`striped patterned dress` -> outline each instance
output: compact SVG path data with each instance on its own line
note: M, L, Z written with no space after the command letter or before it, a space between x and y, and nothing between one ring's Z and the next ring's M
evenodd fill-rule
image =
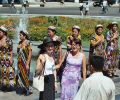
M22 44L20 42L17 49L18 57L18 69L17 73L18 71L17 76L18 76L17 83L17 87L19 90L19 92L20 90L22 95L25 91L25 95L28 91L29 93L29 85L30 87L29 80L29 70L28 72L26 68L26 64L29 54L29 50L32 50L31 47L29 40L26 45L26 46L21 47L20 45Z

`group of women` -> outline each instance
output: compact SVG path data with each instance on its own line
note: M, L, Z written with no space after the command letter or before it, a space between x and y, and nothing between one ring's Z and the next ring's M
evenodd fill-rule
M0 86L1 90L6 91L12 91L16 90L16 93L27 95L29 95L31 92L29 88L29 74L30 64L32 53L32 49L30 43L28 39L27 33L23 31L20 31L19 35L20 39L17 50L18 58L18 65L17 76L15 73L15 69L13 65L13 44L12 40L9 39L7 35L7 28L4 27L6 26L1 26L0 29Z
M89 63L91 59L92 54L93 55L96 55L101 56L105 58L105 63L103 71L104 74L110 77L116 76L117 78L116 69L117 69L119 65L118 66L119 62L119 49L118 44L119 40L118 42L119 37L118 26L117 22L114 22L110 23L107 27L109 31L107 32L106 37L105 39L103 32L104 28L102 24L101 26L100 24L96 26L95 31L96 32L92 37L90 43L90 48Z
M58 80L57 75L59 76L61 84L61 100L73 100L80 86L80 79L81 79L85 80L87 71L86 64L86 57L84 52L82 48L80 29L80 27L75 25L72 28L72 32L67 38L67 49L66 53L62 53L61 39L60 37L56 35L56 28L53 26L49 26L48 29L48 36L44 38L43 42L37 47L40 48L40 52L37 61L36 74L40 74L44 71L44 91L40 92L39 99L40 100L55 100L55 89L57 88L57 84L56 84ZM7 29L3 26L1 26L0 29L0 85L2 90L14 90L14 87L17 87L17 93L22 94L28 95L32 92L30 90L29 75L31 58L32 54L32 50L28 37L27 32L23 31L20 31L20 41L17 48L18 60L18 68L17 75L15 75L15 71L13 66L13 50L12 48L13 44L11 40L7 37ZM103 33L103 29L104 29L103 25L100 24L96 25L95 29L95 33L91 38L90 43L89 64L90 64L92 55L97 55L101 56L105 58L105 66L103 70L103 71L107 72L110 77L111 77L116 74L115 73L116 69L118 66L118 56L119 52L118 45L118 39L119 35L118 30L118 25L116 22L112 22L107 27L109 30L106 37L107 45L105 49L105 39ZM58 71L62 68L61 72Z
M56 34L55 35L56 31L54 26L50 26L49 28L48 26L48 37L46 37L43 41L43 42L39 47L41 50L40 54L37 61L37 69L38 73L42 72L43 68L44 70L45 79L44 84L45 84L43 92L40 92L40 96L39 100L55 100L55 91L57 79L56 74L57 69L59 70L60 67L64 61L66 58L66 60L63 72L62 71L61 89L61 100L72 100L73 98L76 94L78 90L79 86L79 81L81 78L81 69L82 71L84 81L86 77L86 58L83 52L81 52L81 39L79 34L80 28L77 26L73 26L72 29L72 35L68 37L68 46L69 46L67 50L68 50L64 55L62 58L61 47L61 39Z

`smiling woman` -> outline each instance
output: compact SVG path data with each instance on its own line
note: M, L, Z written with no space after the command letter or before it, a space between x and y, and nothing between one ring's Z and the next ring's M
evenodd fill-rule
M81 41L80 43L79 39L75 39L72 41L71 50L68 52L67 52L64 58L66 58L66 64L62 74L61 88L62 86L61 93L61 100L73 100L73 99L75 96L80 86L79 82L81 78L81 73L83 77L83 80L87 79L86 78L86 58L83 52L80 52L81 46ZM67 54L67 58L66 56Z

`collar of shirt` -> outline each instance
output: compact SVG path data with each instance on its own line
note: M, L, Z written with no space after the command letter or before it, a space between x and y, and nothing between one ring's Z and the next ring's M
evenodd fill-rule
M103 76L103 73L101 72L96 72L92 74L91 77L96 76Z

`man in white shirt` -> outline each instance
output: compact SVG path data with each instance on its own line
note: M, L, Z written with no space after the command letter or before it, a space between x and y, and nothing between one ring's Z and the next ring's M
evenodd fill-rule
M89 4L90 3L86 2L85 9L85 15L88 15L89 13Z
M91 69L92 75L84 81L80 89L74 99L75 100L115 100L115 86L113 82L110 78L107 77L102 74L102 70L104 65L104 58L103 58L99 56L93 56L92 58L91 65Z
M104 0L103 3L102 9L103 13L106 13L108 10L108 4L107 0Z

